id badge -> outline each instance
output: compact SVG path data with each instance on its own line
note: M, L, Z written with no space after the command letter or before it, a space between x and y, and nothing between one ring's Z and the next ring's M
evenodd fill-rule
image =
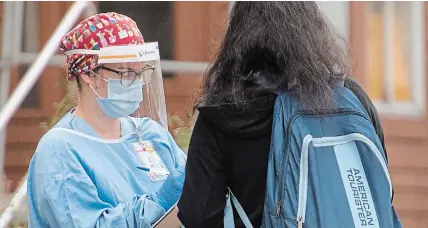
M149 168L150 170L148 173L149 178L153 181L160 181L164 180L168 177L169 173L169 172L162 160L152 145L151 142L147 141L140 141L142 142L137 142L132 144L134 150L143 167Z

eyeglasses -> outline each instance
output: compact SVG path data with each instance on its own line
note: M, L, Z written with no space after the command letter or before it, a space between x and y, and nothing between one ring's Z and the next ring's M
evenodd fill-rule
M121 83L122 85L127 87L133 84L137 79L142 81L143 83L144 84L148 82L151 78L154 72L155 68L155 66L150 64L146 64L144 68L143 68L138 72L129 69L123 70L118 70L109 68L102 65L96 69L103 69L117 74L120 75L121 79Z

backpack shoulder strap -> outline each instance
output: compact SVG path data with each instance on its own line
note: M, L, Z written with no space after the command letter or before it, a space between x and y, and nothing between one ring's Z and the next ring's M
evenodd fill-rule
M226 204L224 222L226 228L227 223L228 224L233 225L234 228L234 220L233 215L232 204L233 202L233 204L236 209L238 214L246 228L253 228L253 227L249 219L244 210L237 199L234 195L229 187L227 189L226 201L227 200ZM232 203L231 202L232 199Z

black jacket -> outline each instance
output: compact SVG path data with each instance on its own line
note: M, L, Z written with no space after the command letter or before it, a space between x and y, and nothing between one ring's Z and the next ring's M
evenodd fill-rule
M254 227L260 227L263 213L267 170L271 136L273 107L277 95L271 94L263 94L259 93L248 99L252 99L248 108L243 111L239 111L232 105L202 106L198 108L199 114L192 135L189 148L186 169L186 176L182 196L178 204L179 212L178 217L186 228L198 228L223 227L223 221L225 202L225 187L229 186L232 190L244 209ZM353 91L367 110L380 138L383 144L383 133L379 117L375 108L369 98L358 84L349 79L344 82L346 87ZM234 212L236 227L243 227L241 221Z

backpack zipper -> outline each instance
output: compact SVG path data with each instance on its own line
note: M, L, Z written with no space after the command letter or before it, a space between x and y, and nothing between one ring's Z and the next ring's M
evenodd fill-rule
M283 154L286 154L285 155L285 157L282 161L280 169L280 184L278 190L279 200L278 198L277 204L276 217L280 217L279 216L281 212L283 195L283 187L284 171L285 171L284 164L286 160L288 160L289 153L285 153L285 150L288 146L289 137L288 136L291 131L291 126L292 124L297 118L299 114L299 111L292 116L292 117L290 122L288 123L286 133L286 140L285 145L283 149Z
M301 216L298 218L298 228L303 228L303 220Z
M286 165L285 162L288 161L289 153L288 154L286 150L288 147L290 142L291 127L294 122L299 116L299 115L306 116L322 115L323 116L334 115L339 113L343 115L347 115L354 114L362 117L371 122L366 116L358 112L351 109L345 108L341 108L343 109L332 110L325 114L320 114L319 112L309 111L305 110L296 112L292 117L290 122L288 123L287 127L286 136L286 140L285 145L283 149L283 154L285 154L285 159L283 159L281 164L280 171L280 184L278 190L279 200L278 198L277 204L276 217L279 217L280 213L281 213L283 197L284 197L284 193L283 189L285 178L285 169Z
M276 217L280 217L279 216L281 210L281 206L282 204L280 200L277 202L276 215Z

